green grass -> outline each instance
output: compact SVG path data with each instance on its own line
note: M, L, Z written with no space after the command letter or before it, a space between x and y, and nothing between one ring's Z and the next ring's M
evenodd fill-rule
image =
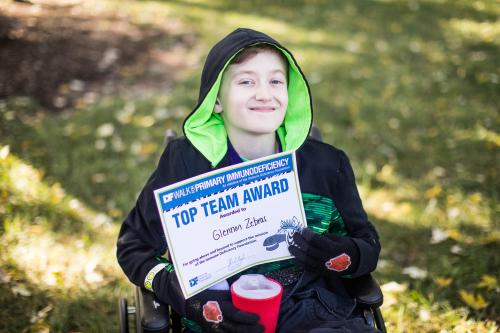
M183 119L195 104L201 67L209 47L225 34L241 25L268 32L293 51L310 81L316 118L326 141L346 150L354 165L365 206L380 234L383 250L376 275L384 289L385 302L382 309L390 332L496 332L500 319L499 284L499 183L498 166L500 141L499 96L500 7L496 1L335 1L240 2L201 1L105 1L103 10L122 12L134 23L160 26L166 22L178 22L183 30L194 34L198 43L188 53L197 63L177 74L173 90L140 99L112 96L93 104L56 114L43 113L31 98L11 97L0 104L0 150L0 221L0 304L10 304L0 310L0 332L41 331L45 326L56 332L77 331L106 332L117 329L116 300L132 290L114 260L114 244L119 224L133 204L137 194L152 171L161 152L165 128L179 130Z

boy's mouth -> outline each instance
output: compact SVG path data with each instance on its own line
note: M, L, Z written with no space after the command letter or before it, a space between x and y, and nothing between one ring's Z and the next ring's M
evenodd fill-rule
M261 112L272 112L276 110L276 108L275 107L265 106L260 106L256 107L252 107L248 108L252 111Z

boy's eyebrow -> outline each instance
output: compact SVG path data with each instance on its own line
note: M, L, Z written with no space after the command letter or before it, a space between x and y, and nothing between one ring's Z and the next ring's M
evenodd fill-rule
M244 74L252 74L250 75L256 74L256 72L251 70L242 70L244 71L240 71L233 73L232 72L232 77L233 77ZM271 73L273 73L278 72L283 74L284 75L285 75L284 71L280 69L276 69L271 71Z

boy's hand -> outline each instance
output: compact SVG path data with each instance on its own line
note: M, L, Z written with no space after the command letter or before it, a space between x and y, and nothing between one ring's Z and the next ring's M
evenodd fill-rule
M347 275L352 273L357 269L359 262L359 251L353 240L349 237L345 237L332 234L319 235L305 227L300 233L298 232L293 235L294 245L289 246L290 253L295 256L296 261L307 270L333 273L339 275Z
M231 301L231 297L229 291L211 290L206 290L186 300L186 314L187 318L195 321L203 327L203 331L214 332L238 332L259 333L264 331L264 327L258 324L259 316L255 314L241 311L234 307Z

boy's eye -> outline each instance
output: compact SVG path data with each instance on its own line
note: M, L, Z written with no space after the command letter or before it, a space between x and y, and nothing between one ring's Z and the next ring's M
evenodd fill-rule
M253 83L253 81L252 80L244 79L237 82L239 83L237 84L242 85L249 85Z
M285 83L281 80L277 79L273 79L272 81L271 79L271 84L276 85L283 84Z

